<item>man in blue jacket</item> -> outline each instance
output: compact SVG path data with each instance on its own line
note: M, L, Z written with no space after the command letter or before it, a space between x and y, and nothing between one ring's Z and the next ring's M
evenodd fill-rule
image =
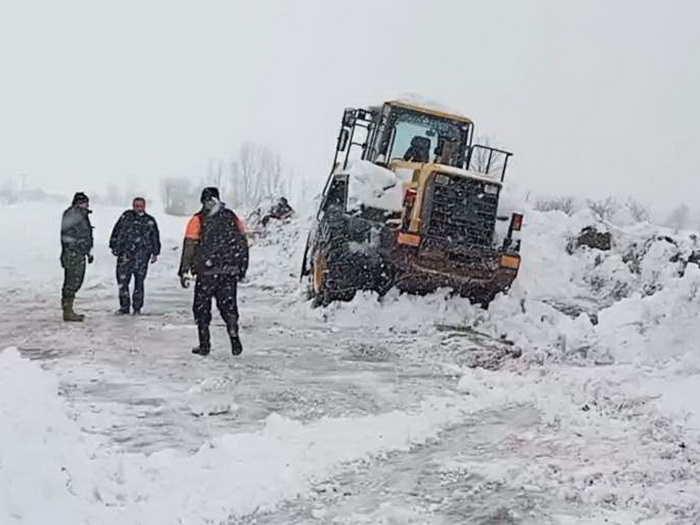
M119 313L128 314L132 308L135 315L140 314L144 301L144 285L149 263L155 263L160 253L161 247L159 232L157 224L154 218L146 213L146 200L137 196L133 201L131 210L124 211L114 227L110 240L110 248L117 259L116 275L119 288L119 300L120 304ZM130 283L133 275L134 281L133 299L130 295Z

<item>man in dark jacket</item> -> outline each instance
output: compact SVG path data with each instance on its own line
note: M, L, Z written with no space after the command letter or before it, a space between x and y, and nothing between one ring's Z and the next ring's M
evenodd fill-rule
M149 263L155 263L160 253L161 247L159 232L157 224L154 218L146 212L146 200L137 196L132 203L132 209L124 212L114 226L110 240L110 249L117 258L116 276L119 289L119 300L120 304L119 313L129 314L131 306L135 315L140 314L144 301L144 285ZM133 301L130 295L130 283L133 276L134 280Z
M292 217L294 214L293 208L289 205L288 201L285 197L281 197L276 204L272 207L267 215L263 217L262 222L263 227L266 227L270 219L285 220Z
M231 344L232 355L238 355L243 351L238 331L237 282L245 277L248 266L248 245L242 221L220 201L218 189L213 187L203 189L201 196L202 209L191 218L186 229L179 273L181 284L186 289L189 285L189 273L196 275L193 309L194 317L198 327L199 345L191 351L202 356L209 354L211 349L209 327L211 320L211 310L212 298L216 299L217 307L226 325Z
M411 162L425 163L429 162L431 142L428 137L418 136L414 136L412 139L409 147L404 154L403 160Z
M71 206L63 212L61 226L61 243L62 249L60 259L64 272L64 280L62 290L62 302L63 320L69 322L80 322L84 320L84 315L75 313L73 309L75 296L83 284L86 268L86 263L92 263L93 236L91 224L89 218L89 199L84 193L78 192L74 196Z

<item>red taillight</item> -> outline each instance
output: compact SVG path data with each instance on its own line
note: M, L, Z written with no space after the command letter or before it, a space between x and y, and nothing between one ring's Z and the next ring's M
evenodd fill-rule
M512 214L511 223L511 228L510 226L511 231L520 231L522 227L523 221L523 214L515 213Z
M415 201L417 193L415 189L407 189L404 198L404 202L403 204L404 208L412 208L413 205Z
M415 189L407 189L404 197L403 208L404 206L402 221L401 229L405 231L409 229L410 224L411 220L412 210L416 199L417 193Z

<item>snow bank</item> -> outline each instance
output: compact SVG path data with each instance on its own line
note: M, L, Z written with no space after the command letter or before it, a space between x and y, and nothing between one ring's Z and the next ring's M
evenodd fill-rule
M606 355L619 362L630 361L656 362L693 352L697 330L692 328L700 313L700 303L695 298L698 281L698 266L688 262L693 251L697 248L695 238L644 223L622 227L598 223L588 212L580 212L571 217L559 212L542 213L527 209L522 236L523 265L520 274L508 296L498 298L480 322L494 334L506 332L526 348L545 350L552 357L584 355L598 359ZM571 251L568 247L586 225L611 230L614 245L610 251L581 248Z
M299 278L305 245L312 222L309 217L293 219L287 222L270 221L262 236L251 239L252 260L247 275L247 281L254 285L264 287L273 295L279 296L280 300L298 302L298 298L293 292L299 288Z
M667 359L676 357L692 359L699 356L696 343L700 336L700 268L692 264L685 271L684 276L666 280L663 289L651 295L643 296L638 292L627 298L623 299L600 313L600 324L597 330L602 345L607 346L615 356L621 359L646 360L650 358Z
M206 444L194 456L178 457L171 452L158 453L137 466L134 471L126 470L124 475L145 481L128 497L132 501L140 500L134 508L139 523L218 523L234 516L269 510L280 502L306 493L312 483L330 476L335 468L343 463L399 450L407 450L412 446L438 436L439 430L463 417L464 407L443 399L434 399L425 402L415 414L399 412L356 418L322 419L307 425L275 415L268 417L262 432L253 434L233 434Z
M473 370L465 372L459 386L472 396L490 398L496 403L535 406L542 420L524 435L506 437L501 447L503 454L500 461L461 460L456 457L445 470L467 470L471 475L483 476L487 483L516 485L552 495L563 501L575 502L579 507L594 509L594 516L589 516L583 523L696 523L700 506L697 494L697 480L700 473L697 452L686 447L687 440L694 440L684 428L674 424L650 402L650 392L639 378L647 379L647 374L632 366L608 368L603 373L596 367L569 367L552 365L538 372L536 379L521 372ZM539 431L547 437L542 442L535 438Z
M8 349L0 353L0 426L3 430L0 441L0 523L28 525L97 523L106 524L128 523L150 525L184 523L191 525L223 522L233 517L272 508L284 500L307 493L313 483L332 475L335 469L347 462L370 459L394 451L405 450L436 437L442 429L461 420L474 403L448 397L427 399L412 413L398 411L356 418L321 419L306 425L274 414L267 418L261 431L228 435L205 444L191 456L170 449L150 455L109 453L67 416L66 408L57 396L58 386L56 379L33 362L23 359L15 349Z
M57 396L58 381L34 363L23 359L14 348L0 352L0 485L0 524L43 524L72 525L86 523L102 523L110 491L104 488L108 483L100 466L94 458L95 448L82 432L78 424L67 416L65 407Z
M700 303L695 296L700 285L697 265L687 262L696 247L696 240L689 235L646 224L639 224L622 227L599 224L587 210L570 217L561 212L542 212L526 209L525 224L522 234L523 267L509 295L498 297L486 312L459 298L450 297L446 291L424 297L407 296L392 292L380 300L373 294L359 293L351 303L335 304L324 310L309 310L307 304L298 310L301 315L322 317L334 325L392 330L398 328L428 330L438 324L465 325L497 337L505 337L524 349L526 360L584 360L598 362L653 362L682 359L700 363L695 343L699 334ZM611 230L614 247L608 252L585 248L569 251L568 246L584 227L593 224Z

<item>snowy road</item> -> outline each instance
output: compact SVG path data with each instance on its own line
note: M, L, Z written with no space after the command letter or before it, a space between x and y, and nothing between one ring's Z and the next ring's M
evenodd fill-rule
M84 427L119 448L131 452L153 452L167 448L194 451L205 442L230 433L257 431L271 413L306 422L324 418L353 417L414 409L426 397L456 395L460 376L422 352L429 338L413 330L402 331L338 329L313 312L303 319L288 314L289 303L299 303L296 293L278 294L251 284L241 288L245 355L234 360L229 353L222 325L214 327L214 353L204 360L190 355L188 349L195 336L189 310L191 293L175 288L175 279L150 281L147 315L137 318L116 316L112 290L100 291L81 303L90 320L84 325L65 325L58 317L54 299L16 296L10 323L5 322L10 337L4 344L17 347L24 356L40 361L60 376L63 393ZM341 523L375 522L398 512L389 508L390 501L399 508L406 500L416 507L414 518L424 523L427 515L445 516L441 523L459 523L470 514L477 522L490 516L535 511L535 501L543 498L543 494L520 494L522 501L491 507L510 490L500 487L489 488L472 510L448 507L427 512L442 495L441 472L432 470L436 461L443 461L462 451L478 459L493 449L493 435L505 435L536 422L538 413L525 406L501 412L485 408L448 428L443 438L406 453L393 453L377 464L356 463L338 477L314 487L311 499L289 504L269 516L240 519L274 523L324 523L331 515L317 509L334 508L332 518L345 516ZM477 491L481 477L466 476ZM436 490L420 491L420 484L434 485ZM546 515L542 509L534 516Z
M502 301L489 315L457 299L389 297L382 305L370 296L325 311L311 309L302 300L293 276L302 229L292 230L281 240L255 246L250 281L240 288L244 355L232 358L220 323L213 327L213 354L203 359L188 353L196 338L190 312L191 290L180 290L175 275L181 221L165 217L166 250L147 282L146 316L117 317L112 258L101 248L78 305L89 317L85 324L68 325L59 320L55 259L43 257L41 236L28 245L27 263L5 261L13 277L3 282L4 300L0 307L2 347L14 347L59 380L60 402L80 428L73 429L69 420L50 423L71 441L89 439L94 451L68 469L76 479L86 464L85 480L97 477L96 488L86 481L87 523L375 524L560 523L691 523L700 522L700 442L696 429L661 402L667 398L645 386L667 384L681 377L674 365L595 364L596 359L580 359L581 349L568 356L556 355L547 341L567 334L569 346L584 330L539 302ZM5 352L2 364L8 395L45 379ZM521 359L502 358L509 345L443 327L455 324L481 325L481 329L519 339L525 353ZM35 424L22 407L6 405L4 421ZM51 451L51 439L43 439L46 458L80 456L82 448ZM24 516L8 523L36 523L18 506L9 516ZM492 370L472 368L475 356ZM57 407L50 405L45 418L52 419Z
M56 316L55 301L17 300L19 311L9 329L10 345L18 347L23 355L46 363L61 379L64 393L84 427L127 451L152 452L169 447L194 451L204 442L229 433L256 431L271 413L307 422L326 417L354 417L415 408L426 396L457 395L459 376L421 351L428 338L412 331L394 333L378 330L337 329L313 315L301 320L287 315L285 302L297 298L276 297L254 285L242 288L243 331L246 345L245 357L233 359L227 350L223 326L215 333L215 352L207 359L195 358L187 352L194 335L189 312L189 293L152 285L149 294L150 314L139 318L115 316L112 294L105 292L102 298L83 301L84 309L90 318L86 325L64 325ZM380 523L385 519L419 523L509 522L540 523L551 513L549 497L540 491L490 482L481 475L441 467L463 456L479 462L502 457L501 440L538 424L539 414L529 406L512 406L505 410L481 409L448 427L441 437L407 452L391 453L379 463L361 462L314 487L309 498L290 503L270 515L239 518L235 523Z
M384 412L413 405L427 394L438 394L456 384L456 376L447 377L441 369L411 357L411 349L419 339L410 333L387 336L371 331L340 331L321 320L290 318L284 298L273 296L253 285L241 289L242 335L245 345L245 358L234 359L230 354L223 324L216 319L212 328L214 351L207 359L190 355L189 348L197 342L190 311L191 291L179 291L173 278L169 289L161 289L156 282L149 289L147 315L136 318L115 315L114 296L108 292L100 300L87 299L81 303L90 320L84 325L66 325L59 320L53 297L39 306L33 298L24 304L19 296L13 306L13 322L8 323L9 345L18 347L24 356L44 360L61 376L67 398L86 416L87 411L95 418L95 427L129 449L149 452L166 447L198 448L203 441L224 432L253 430L271 413L304 421L327 417L351 416ZM121 424L100 430L102 421L118 420ZM404 359L386 348L406 348ZM225 412L203 420L196 416L210 412Z

